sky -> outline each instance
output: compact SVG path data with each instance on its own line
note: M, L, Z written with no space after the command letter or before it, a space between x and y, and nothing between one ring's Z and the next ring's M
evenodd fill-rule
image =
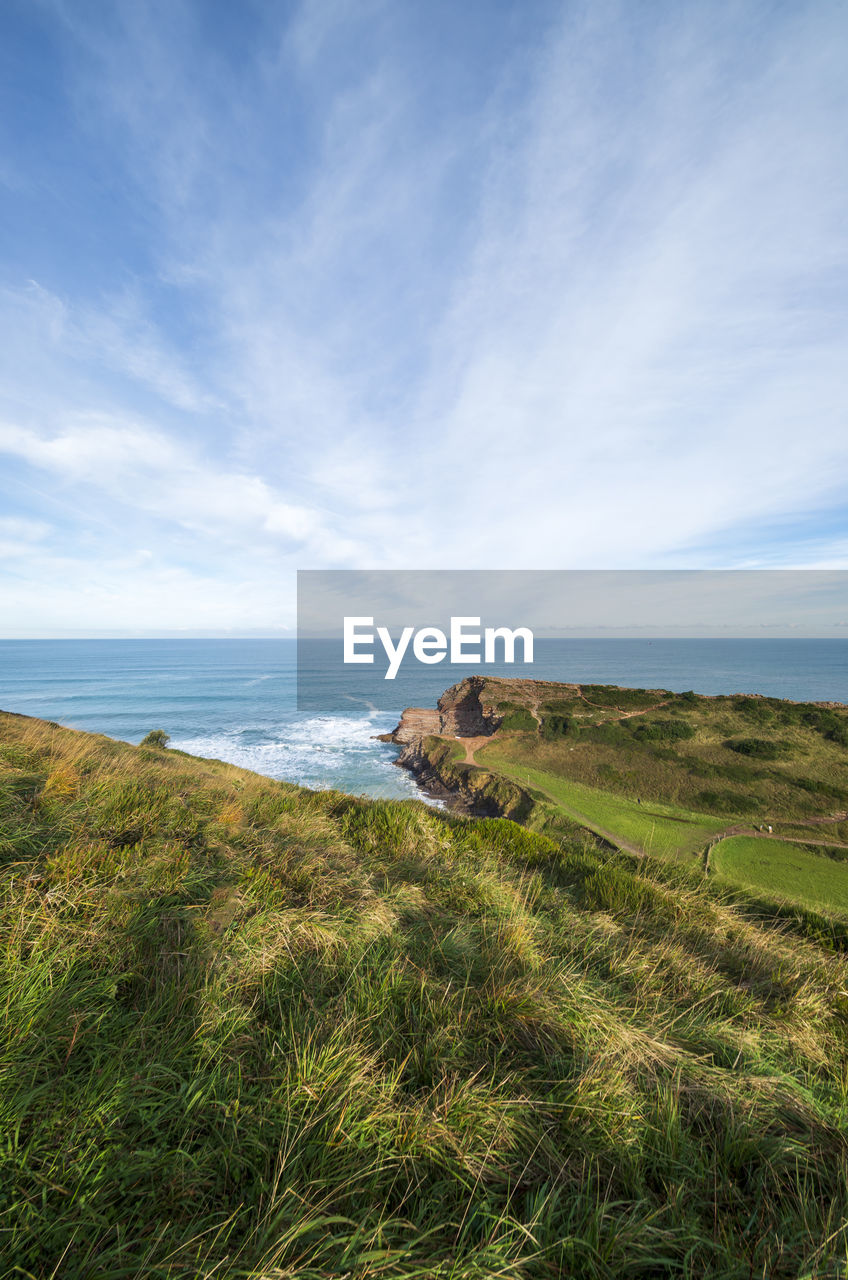
M293 626L296 569L631 569L848 568L848 8L840 2L537 0L239 0L5 0L0 15L0 636L275 634Z
M456 625L475 636L486 627L529 628L537 639L597 637L622 638L817 638L846 640L848 636L848 570L807 569L769 570L420 570L308 570L298 574L298 639L336 639L332 662L342 664L341 644L346 634L375 635L381 626L394 638L435 627L449 635Z

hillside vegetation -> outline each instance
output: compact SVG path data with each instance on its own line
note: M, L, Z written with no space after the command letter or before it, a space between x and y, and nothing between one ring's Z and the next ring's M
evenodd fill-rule
M650 798L704 813L757 820L766 812L774 819L804 818L848 810L848 713L845 708L749 696L712 697L606 686L571 686L488 680L483 691L494 703L519 757L536 768L633 799Z
M772 899L848 917L848 709L839 704L803 704L752 696L709 697L665 691L472 677L451 688L440 700L441 732L405 746L398 760L416 773L425 785L442 785L472 812L497 812L550 835L572 834L575 828L590 832L625 852L663 857L711 872ZM451 722L450 713L457 706L474 727L470 738Z
M826 1277L847 1275L848 932L828 916L780 911L679 863L613 851L578 830L550 838L505 820L455 818L412 802L374 802L305 790L155 746L139 748L0 713L0 1009L0 1274L36 1277L471 1278L494 1277Z

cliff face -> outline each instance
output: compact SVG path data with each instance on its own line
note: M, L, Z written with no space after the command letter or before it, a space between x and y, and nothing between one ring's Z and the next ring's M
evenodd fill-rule
M502 816L520 822L526 819L533 807L532 797L516 784L476 766L451 761L451 744L437 737L417 738L403 746L396 763L412 772L419 783L429 794L446 801L451 809L456 812L486 817Z
M445 799L454 810L481 816L505 816L521 821L532 808L532 800L521 788L478 767L453 761L451 744L445 739L488 736L494 733L502 719L488 687L492 683L481 677L469 677L448 689L439 699L436 709L407 707L395 729L384 738L402 746L396 764L411 771L430 794Z
M494 732L501 720L495 705L485 697L486 680L481 677L470 677L449 688L438 700L437 709L406 708L399 723L389 736L390 740L403 746L428 736L468 737L487 736Z
M400 722L390 734L385 736L390 740L404 746L420 740L427 736L438 735L442 732L440 714L438 710L412 707L405 710L402 714Z
M501 722L502 717L498 714L496 706L486 699L486 680L481 677L470 677L449 688L438 701L442 727L442 734L465 737L491 735Z

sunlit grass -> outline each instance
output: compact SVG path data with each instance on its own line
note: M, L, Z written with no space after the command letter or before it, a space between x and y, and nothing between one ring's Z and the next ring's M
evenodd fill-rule
M734 836L719 842L710 852L710 866L714 873L746 887L804 904L810 904L848 916L848 863L836 860L789 842L740 836Z
M503 773L515 781L540 791L562 807L567 815L595 830L607 833L646 852L665 857L689 857L703 850L710 837L727 826L726 820L707 814L693 812L680 807L647 800L641 803L598 788L592 788L555 774L536 769L506 755L495 741L476 754L480 764Z
M372 802L303 791L225 765L0 717L0 1274L45 1277L461 1278L838 1276L846 1273L846 966L843 936L810 913L769 917L764 905L669 863L546 838L507 821L455 819L411 802Z

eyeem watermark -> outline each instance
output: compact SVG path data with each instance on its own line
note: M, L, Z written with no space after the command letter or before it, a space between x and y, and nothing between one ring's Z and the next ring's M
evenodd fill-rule
M580 679L628 684L653 683L684 689L692 686L686 651L678 646L678 668L658 650L641 650L636 641L706 639L729 644L741 639L794 639L810 636L848 646L848 571L704 571L412 570L303 570L298 572L297 705L305 713L346 717L368 708L390 719L404 706L434 706L446 687L470 675L569 681ZM821 699L848 701L843 671L841 682L821 685ZM646 676L651 655L658 674ZM774 660L785 661L775 647ZM623 648L612 642L630 640Z
M413 659L429 666L443 661L449 656L450 664L494 663L500 661L510 665L515 662L516 640L522 641L522 662L528 665L533 663L533 633L529 628L481 627L481 618L466 616L451 617L449 633L437 627L403 627L396 642L385 625L374 628L374 616L345 616L343 624L343 660L345 664L373 664L375 660L374 650L378 640L389 662L384 679L394 680L411 645Z

